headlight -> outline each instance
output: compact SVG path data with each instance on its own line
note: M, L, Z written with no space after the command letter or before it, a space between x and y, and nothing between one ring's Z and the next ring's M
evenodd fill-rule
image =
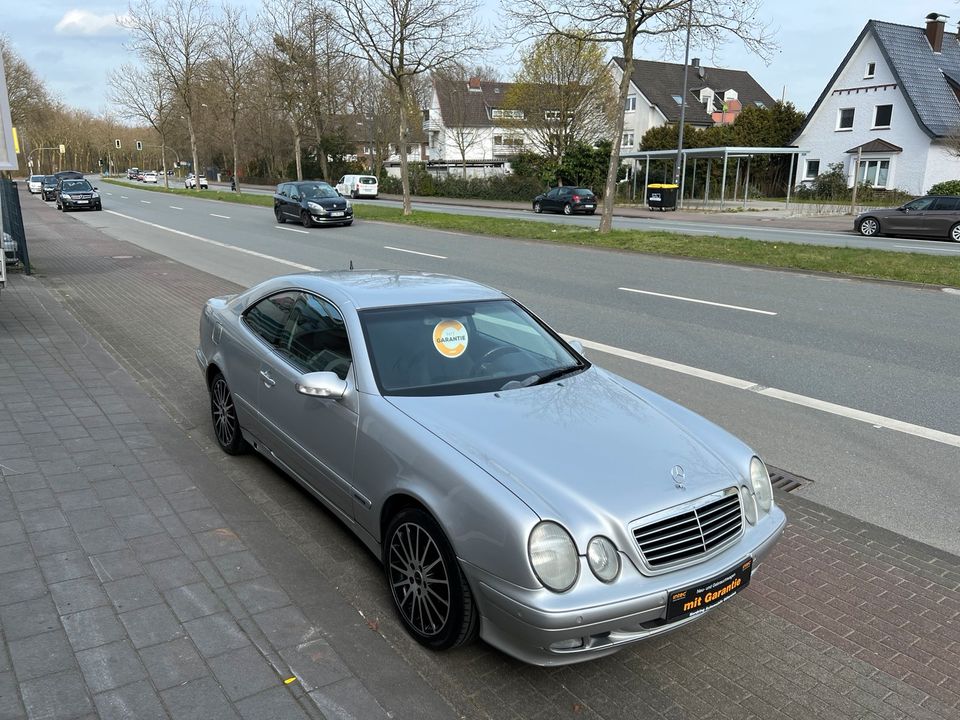
M61 198L64 199L72 199L71 195L69 194L67 194L61 193Z
M99 193L95 192L93 193L92 194L92 198L99 198Z
M326 209L322 206L316 203L312 202L308 202L307 206L313 213L318 214L326 214Z
M350 209L352 208L352 204L350 199L346 199L346 209Z
M603 582L608 583L616 579L620 570L620 557L615 545L608 539L598 535L592 539L588 545L587 556L590 567L597 578Z
M528 549L531 565L538 579L549 589L555 592L563 592L569 589L577 579L579 568L579 560L575 544L566 530L554 522L545 521L538 524L530 534Z
M773 497L772 485L766 468L763 462L757 457L753 457L751 461L750 470L750 477L754 495L759 509L764 512L769 511L772 505Z

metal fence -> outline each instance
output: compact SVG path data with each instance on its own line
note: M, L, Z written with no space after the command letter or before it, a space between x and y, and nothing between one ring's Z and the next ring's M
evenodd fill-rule
M13 239L16 249L16 259L22 266L25 273L30 275L31 269L17 186L17 182L4 178L0 178L0 215L2 215L2 228L5 238L7 234Z

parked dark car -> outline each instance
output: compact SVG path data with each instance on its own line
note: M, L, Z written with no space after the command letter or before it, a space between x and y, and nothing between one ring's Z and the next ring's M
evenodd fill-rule
M56 191L58 179L55 175L48 175L43 178L41 186L41 194L44 201L51 201L56 199Z
M351 202L348 198L343 197L328 183L320 181L305 181L301 182L285 183L278 185L274 197L274 210L277 222L282 224L287 221L298 221L308 228L316 225L337 224L348 226L353 223L353 210Z
M597 198L590 189L575 187L557 187L550 190L546 193L537 196L533 201L533 212L540 213L544 211L561 212L568 215L578 212L589 214L594 214L597 206Z
M96 188L91 185L89 181L82 179L61 179L58 183L56 191L56 206L62 211L77 209L85 209L102 210L101 200Z
M877 209L861 213L855 220L854 229L864 236L889 235L915 235L960 242L960 196L925 196L911 201L897 208Z

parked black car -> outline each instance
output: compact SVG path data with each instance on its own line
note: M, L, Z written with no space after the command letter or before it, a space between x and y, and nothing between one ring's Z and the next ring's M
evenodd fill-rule
M885 234L926 236L960 243L960 196L925 196L911 201L897 208L877 209L862 213L855 220L854 229L864 236L873 236Z
M597 206L597 198L590 189L575 187L557 187L550 190L546 193L537 196L533 201L533 212L540 213L544 211L561 212L568 215L578 212L589 214L594 214Z
M56 199L56 191L58 179L55 175L48 175L43 178L41 186L41 194L44 201L51 201Z
M316 225L337 224L348 226L353 223L353 210L351 202L348 198L343 197L328 183L320 181L304 181L278 184L274 197L274 210L277 222L282 224L287 221L300 221L304 227L312 227Z
M96 188L91 185L89 181L82 179L66 179L58 181L56 192L56 207L62 211L77 209L85 209L102 210L101 200Z

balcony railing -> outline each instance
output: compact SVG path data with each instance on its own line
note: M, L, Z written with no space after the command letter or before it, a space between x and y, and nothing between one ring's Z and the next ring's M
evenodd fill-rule
M523 150L523 144L495 144L493 147L493 156L504 156L513 155Z

